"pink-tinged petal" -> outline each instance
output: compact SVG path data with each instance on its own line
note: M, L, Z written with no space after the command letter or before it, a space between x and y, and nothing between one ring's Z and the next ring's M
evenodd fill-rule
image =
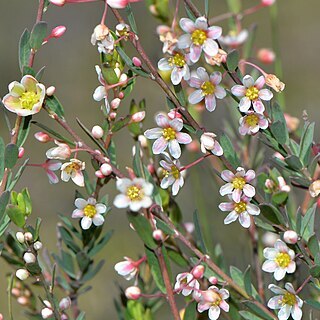
M173 176L171 175L167 176L169 177L164 177L161 182L160 186L162 189L166 189L175 182L175 180Z
M242 226L242 227L247 228L249 228L251 224L251 220L250 216L247 211L243 211L245 212L240 213L239 217L239 221Z
M128 197L123 194L120 194L116 196L113 203L115 207L120 208L127 208L129 205L130 201Z
M171 81L173 85L178 85L181 81L183 76L184 70L180 68L175 67L171 73Z
M295 305L294 305L291 311L292 318L295 320L300 320L302 317L302 311L297 304Z
M262 270L266 272L271 273L275 272L275 270L276 270L278 266L275 261L269 260L268 260L264 262L262 266Z
M292 260L294 260L295 256L295 252L293 250L289 249L288 252L289 255Z
M250 75L246 75L243 79L243 83L246 88L250 88L250 87L254 86L254 80Z
M250 169L251 170L249 170L245 173L244 177L246 181L247 182L248 182L252 181L255 177L255 171Z
M286 244L281 240L279 240L281 239L277 240L274 246L276 250L277 249L279 252L283 252L287 253L288 252L288 248Z
M171 127L177 132L181 131L183 127L183 122L182 120L178 118L174 118L174 119L169 121L169 126Z
M245 135L248 134L249 130L250 131L248 127L243 124L239 127L239 132L241 135Z
M185 65L182 70L183 79L186 81L188 81L190 78L190 70L188 65Z
M184 32L191 33L196 29L195 24L191 19L186 18L182 18L181 20L180 18L180 23L179 23L181 28Z
M278 319L281 320L285 320L289 319L292 307L288 305L286 305L282 307L278 313Z
M65 182L68 182L69 181L71 176L64 171L61 171L61 180Z
M36 92L36 85L38 82L35 78L29 75L26 75L22 78L21 83L27 91L31 91Z
M223 202L225 203L220 203L219 206L218 206L221 211L232 211L234 208L234 204L230 202Z
M205 103L206 109L210 112L214 111L216 107L216 100L214 95L213 94L211 95L207 95L205 98Z
M288 282L288 283L285 284L285 289L291 293L294 294L296 294L292 284Z
M201 313L207 310L211 307L211 303L209 302L199 302L197 306L198 313L199 312Z
M260 76L255 82L254 86L259 90L263 88L261 87L263 87L265 83L265 79L264 76Z
M222 76L220 72L216 71L217 72L213 72L210 76L210 82L214 84L215 86L219 84L221 82L222 78Z
M245 184L244 188L243 186L243 191L246 196L252 198L255 194L255 188L252 186L248 184Z
M226 93L225 89L220 86L216 86L214 94L215 94L215 95L218 99L222 99L226 97Z
M105 213L107 208L106 205L99 203L95 205L95 207L97 214L100 214Z
M93 224L96 226L101 226L104 222L105 219L104 218L101 214L97 214L93 217L92 221L93 219Z
M239 203L241 199L242 191L241 189L234 189L232 193L232 198L234 202Z
M208 26L208 23L206 18L204 17L198 17L195 22L195 25L196 29L207 30Z
M229 170L223 170L221 174L221 178L225 181L227 182L231 182L234 178L235 177L234 173L233 173Z
M215 141L214 145L214 149L210 151L214 154L214 155L219 156L223 155L223 150L220 144L218 143L220 142Z
M82 173L82 172L77 171L75 175L71 177L72 181L77 185L81 187L85 186L84 185L84 177Z
M20 99L17 97L10 94L7 94L3 99L2 101L5 106L8 110L12 112L16 112L16 109L22 108L21 107Z
M186 133L181 132L177 132L176 134L176 138L179 143L182 144L188 144L192 142L192 139L190 135Z
M74 203L77 208L80 209L84 209L88 204L89 203L85 200L81 198L77 198L75 201L75 203Z
M163 152L167 147L168 146L168 142L164 137L160 137L153 143L152 150L154 154L159 154Z
M48 170L55 171L60 169L62 164L60 161L49 160L46 164Z
M219 193L220 191L220 195L225 196L223 195L231 194L234 188L232 184L233 183L228 183L222 186L221 187Z
M216 307L211 307L209 310L208 315L210 320L215 320L219 318L220 314L220 309L217 305Z
M162 136L163 130L162 128L155 128L147 130L146 130L144 134L147 139L157 139Z
M165 161L166 160L161 160L160 163L161 166L166 170L170 171L171 169L172 164Z
M10 94L17 97L21 96L25 91L25 90L24 86L20 83L16 81L14 81L10 83L8 87Z
M240 101L239 106L239 110L242 112L247 112L251 106L251 100L247 97L243 97Z
M281 289L280 287L273 284L270 284L268 287L268 289L277 294L282 294L282 295L286 293L286 289L285 291L282 287Z
M276 269L274 273L274 276L275 280L279 281L283 279L284 278L286 274L286 270L280 267L276 268Z
M184 34L179 37L177 45L179 49L185 49L190 48L191 44L192 44L191 35L189 34Z
M260 114L264 114L263 113L265 110L264 104L259 100L255 101L254 100L253 105L254 111Z
M172 67L169 63L167 58L163 58L159 60L158 65L158 69L163 71L167 71L172 69Z
M242 85L236 85L231 88L231 90L232 94L238 97L240 97L244 96L246 92L246 88Z
M75 209L72 213L72 218L81 218L85 215L84 214L83 210Z
M226 301L222 300L224 301L221 301L219 307L226 312L229 312L229 305Z
M273 97L273 93L269 90L267 89L263 89L259 91L259 98L265 101L268 101L272 99Z
M266 129L269 125L268 120L264 118L260 120L259 121L259 127L262 129Z
M201 79L195 77L191 77L189 81L189 85L194 88L200 88L203 82Z
M237 220L239 216L236 212L237 211L231 211L224 220L224 224L229 224Z
M253 204L249 203L247 205L247 210L250 215L259 215L260 213L260 208L257 206Z
M93 94L93 98L95 101L99 101L103 100L106 96L107 94L106 90L104 86L100 86L96 88Z
M297 296L296 297L297 301L297 305L301 308L302 307L304 302L302 302L304 301Z
M122 261L118 263L114 266L115 271L120 275L123 276L128 274L134 271L135 269L131 261Z
M86 230L90 228L92 224L92 219L86 216L84 216L81 220L81 225L82 229Z
M219 47L216 41L213 40L209 38L204 42L203 47L203 49L206 54L210 56L214 56L218 53Z
M203 100L204 96L202 92L202 90L197 90L192 93L191 94L188 98L189 103L193 104L197 104L201 101Z
M212 26L208 28L207 33L207 37L213 39L217 39L221 36L222 32L222 28L218 26Z
M288 266L287 269L287 273L294 273L296 270L296 263L293 261L291 261Z
M177 140L175 139L174 139L169 142L169 151L173 158L178 159L181 155L181 149L179 144Z
M199 59L201 55L202 49L202 48L203 47L199 46L192 44L190 47L190 60L194 63L196 63Z
M209 76L205 68L201 67L197 68L197 72L196 70L198 76L201 81L202 79L202 82L205 82L210 80Z
M266 259L273 260L275 259L278 253L278 251L274 248L266 248L263 250L263 254Z
M230 295L228 290L224 289L221 289L220 288L219 293L221 296L223 300L224 300L228 299Z
M169 122L168 117L163 114L159 113L155 116L155 120L158 126L162 128L168 127L169 126Z
M278 296L280 295L276 296L275 296L271 298L268 302L268 308L273 309L273 310L276 309L280 309L282 307L282 303L281 302L282 296Z
M51 184L57 184L59 182L59 178L58 177L54 172L50 170L46 170L46 173L48 177L50 185Z

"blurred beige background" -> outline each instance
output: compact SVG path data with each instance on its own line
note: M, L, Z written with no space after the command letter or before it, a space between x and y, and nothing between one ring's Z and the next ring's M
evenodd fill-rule
M100 61L95 47L90 44L90 36L95 25L99 23L103 7L101 3L91 4L69 5L62 8L52 7L44 17L51 28L60 25L67 25L67 33L59 40L50 41L36 56L35 68L38 69L45 65L46 71L43 80L46 86L53 85L57 88L56 93L65 107L67 119L73 124L77 131L82 132L74 121L77 115L89 128L100 121L99 104L92 99L92 93L98 85L94 65ZM319 82L320 66L318 62L320 49L319 33L320 25L319 18L320 2L316 0L278 0L279 6L280 45L283 59L284 75L282 80L286 83L287 112L301 118L302 110L307 109L311 119L319 119ZM107 319L116 319L112 300L119 294L115 282L127 284L114 273L113 265L127 255L136 258L142 247L136 236L128 226L124 212L113 210L106 219L105 228L115 230L114 236L101 255L107 260L103 269L91 283L94 289L79 299L81 308L87 312L87 319ZM7 86L11 81L20 79L17 56L18 48L18 40L25 26L31 29L34 21L37 4L37 0L0 0L0 37L1 41L0 62L0 96L7 94ZM55 250L55 227L58 212L67 215L72 213L75 186L71 182L67 184L49 185L45 174L34 168L27 168L18 188L28 186L34 202L34 216L39 216L43 219L42 240L49 250ZM219 199L214 181L206 181L202 186L206 201L206 210L214 244L221 239L221 229L228 238L223 244L227 260L244 270L249 259L249 252L246 233L240 233L240 226L235 224L222 229L223 217L217 209ZM148 13L143 3L133 5L143 43L151 57L156 62L161 56L161 48L155 32L156 22ZM165 100L157 85L142 79L131 97L137 100L146 97L149 113L145 128L153 126L152 116L155 111L164 108ZM254 22L258 22L257 47L271 47L268 8L244 20L244 25L248 26ZM30 157L30 163L42 163L45 159L45 152L51 145L38 144L31 134L26 147L25 157ZM191 178L178 197L185 216L185 221L190 220L195 204ZM125 132L117 136L118 146L117 152L122 168L127 165L133 143ZM0 260L0 311L7 315L5 273L7 269L4 262ZM208 116L208 128L217 133L222 132L221 119L224 110L219 109ZM211 15L218 15L227 11L225 1L211 1L214 5L211 9ZM50 126L56 126L44 113L33 118ZM2 116L0 122L1 135L8 141L8 135ZM19 308L14 308L15 319L24 319ZM114 27L114 21L110 12L106 23L110 27ZM244 0L244 6L249 7L260 2ZM127 108L130 98L121 107ZM102 194L107 193L111 188L104 188ZM202 0L195 0L194 3L202 4ZM115 194L113 190L110 195L111 200Z

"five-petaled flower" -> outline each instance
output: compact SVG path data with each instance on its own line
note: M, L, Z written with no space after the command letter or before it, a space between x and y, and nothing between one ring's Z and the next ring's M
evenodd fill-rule
M239 203L243 192L247 197L252 198L255 194L255 188L247 183L251 181L255 178L255 172L252 170L245 171L243 167L238 167L235 174L228 170L224 170L221 174L221 178L228 183L224 185L220 188L220 193L222 196L232 194L232 199L237 203Z
M81 221L81 225L82 229L86 230L90 228L92 224L92 223L96 226L101 226L104 222L104 218L102 214L105 213L107 208L106 205L99 203L96 202L96 199L91 197L87 200L81 198L77 198L74 204L78 208L74 210L72 214L72 218L82 218Z
M110 111L110 107L107 97L108 99L108 93L106 89L106 82L102 74L101 68L97 65L95 67L97 75L98 75L98 79L101 85L96 88L93 94L93 99L98 102L104 99L106 110L107 115Z
M217 43L215 40L221 36L222 32L222 28L217 26L208 27L208 20L204 17L198 17L194 23L191 19L185 18L180 19L180 27L187 33L179 37L178 44L179 49L190 49L190 60L195 63L199 60L202 50L209 56L213 56L217 54L219 48Z
M244 29L245 30L242 30L238 33L234 31L230 31L226 36L221 36L219 40L221 44L232 48L236 48L244 43L247 39L249 35L248 30Z
M20 116L27 116L32 115L37 113L41 110L44 100L46 94L46 90L44 85L38 82L32 75L26 75L22 78L20 83L16 81L11 82L8 87L9 93L3 97L2 102L7 109L12 112Z
M250 75L246 75L243 79L243 85L234 85L231 89L232 94L238 97L242 97L239 103L239 108L241 112L248 112L252 104L255 112L262 114L265 109L264 105L261 100L268 101L272 99L273 93L268 89L262 89L265 83L265 79L264 76L260 76L254 83L254 79Z
M69 145L60 142L56 140L54 141L57 146L57 147L50 148L46 153L47 158L50 159L55 159L64 160L70 157L71 153L71 149L70 149Z
M249 228L251 224L251 220L250 215L254 216L255 215L259 215L260 211L259 207L251 203L250 204L251 198L244 196L242 196L239 202L236 202L232 201L232 198L229 194L229 200L230 198L231 202L226 202L222 203L219 205L219 209L223 211L231 211L228 215L224 220L224 224L229 224L239 219L239 223L245 228Z
M118 190L122 193L115 197L114 201L114 205L118 208L125 208L129 207L130 210L136 212L143 208L149 208L152 204L152 198L151 198L153 191L153 185L142 178L135 178L131 180L127 178L122 178L117 180L116 184Z
M268 120L265 118L263 114L258 113L251 111L249 111L245 116L240 118L239 121L240 126L239 129L239 133L242 135L253 135L257 133L260 129L264 130L265 129L269 126Z
M142 262L145 261L145 257L137 261L135 261L127 257L124 257L125 260L123 261L118 262L114 267L114 268L119 275L123 276L126 280L130 280L134 278L137 274L139 271L139 267Z
M302 311L301 309L303 305L303 301L299 298L291 283L285 283L285 289L279 287L271 283L268 288L277 295L271 298L268 302L268 307L273 310L280 309L278 313L278 320L287 320L291 315L294 320L300 320L302 317Z
M79 186L84 186L84 177L82 172L85 168L85 162L83 162L77 159L70 159L70 162L67 162L61 165L61 180L67 182L68 182L71 178L74 183Z
M154 154L160 154L164 152L168 146L169 152L176 160L181 156L181 149L179 144L189 144L192 140L189 134L181 132L183 125L183 120L179 118L175 118L171 120L164 114L160 113L156 115L155 120L159 127L151 129L145 131L144 135L149 139L155 139L157 140L153 143L152 150Z
M218 85L222 79L221 73L217 71L212 73L209 78L207 71L202 67L197 68L196 76L191 76L189 83L190 86L198 89L191 94L188 99L191 104L196 104L205 99L205 104L208 111L214 111L216 107L216 99L223 99L226 95L225 89Z
M229 298L229 294L228 290L224 289L219 289L218 287L214 286L210 286L207 291L202 291L200 296L200 300L197 307L197 310L201 313L204 311L209 310L208 315L210 320L214 320L218 319L220 315L221 309L228 313L229 309L229 305L225 300Z
M296 264L294 260L295 258L295 252L291 249L289 249L287 245L281 240L277 240L273 248L265 248L263 252L264 256L267 260L262 264L262 270L269 273L274 273L274 278L278 281L282 280L285 277L286 273L294 273L296 269Z
M182 295L186 296L190 295L193 291L196 296L198 296L198 293L200 285L198 281L196 280L192 274L188 272L183 272L185 273L181 273L176 276L176 282L174 288L177 293L182 293Z

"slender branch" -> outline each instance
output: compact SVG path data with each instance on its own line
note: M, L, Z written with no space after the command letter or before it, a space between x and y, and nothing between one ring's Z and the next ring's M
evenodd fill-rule
M194 4L193 4L191 0L184 0L185 5L187 5L190 10L194 15L195 17L199 17L203 15L201 13L197 8Z

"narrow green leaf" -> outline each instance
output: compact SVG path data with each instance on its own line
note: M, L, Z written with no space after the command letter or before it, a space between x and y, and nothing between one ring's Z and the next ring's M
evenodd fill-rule
M5 149L5 167L11 169L14 167L18 159L18 149L17 145L11 143L7 145Z
M19 45L19 65L21 73L23 73L24 67L25 66L27 66L29 62L31 52L30 41L29 43L30 37L30 32L26 29L25 29L20 38Z
M90 280L100 271L103 266L105 262L105 260L101 260L99 263L94 266L95 265L90 265L89 269L88 270L84 276L82 278L82 282L84 283Z
M131 117L132 116L128 115L125 117L120 119L116 122L115 122L111 128L111 131L114 133L120 130L124 127L128 125L131 119Z
M300 143L300 152L299 157L302 162L307 166L309 162L310 152L311 154L311 148L313 141L314 131L315 123L310 123L306 125L305 126L304 130Z
M197 308L196 310L197 303L198 302L194 301L190 303L189 303L186 309L185 308L185 313L183 319L184 320L193 320L197 319Z
M58 226L58 229L60 233L61 237L63 241L69 249L70 248L75 254L80 251L81 251L80 247L76 244L73 238L71 233L63 226Z
M320 250L319 245L319 241L316 235L317 234L315 234L311 236L308 241L308 247L314 257L315 257L319 254Z
M281 122L280 120L277 120L270 125L270 129L273 135L280 144L284 144L288 143L289 139L289 136L287 128L285 122Z
M241 0L227 0L227 2L229 9L232 13L237 14L240 12L241 8Z
M6 208L9 202L10 198L10 192L8 191L6 191L2 193L0 197L0 225L5 218L5 214Z
M251 268L249 265L245 271L244 276L244 283L245 289L249 296L253 295L252 294L252 290L251 277Z
M303 165L298 157L294 155L291 155L285 158L285 162L287 163L289 167L295 171L301 172L300 171L303 167Z
M260 206L261 213L266 219L274 224L286 225L284 224L286 224L283 216L281 212L274 206L270 204L262 203L264 204L260 204L259 208Z
M316 202L313 206L308 209L306 213L302 219L301 226L301 230L300 234L302 238L306 241L308 241L311 236L314 232L314 226L315 214L317 206L317 204Z
M10 190L11 191L15 186L18 181L23 173L29 160L30 159L26 159L25 161L20 167L15 176L13 180L11 180L11 182L8 188L8 190Z
M239 52L236 50L232 50L227 56L227 58L226 63L229 71L235 71L237 69L239 61Z
M199 247L203 254L208 252L206 247L205 242L203 237L199 220L199 216L197 210L195 210L193 216L193 220L195 227L195 233L197 241Z
M223 134L220 137L220 143L222 147L224 152L224 156L232 166L234 169L238 168L241 164L241 162L239 158L231 141L228 137L227 135Z
M1 136L0 139L0 179L1 181L4 173L5 163L5 145L3 140Z
M31 122L32 116L30 115L31 116L23 117L23 118L21 126L19 131L17 143L17 146L20 147L24 144L28 136L30 129Z
M132 9L130 3L128 3L126 7L126 13L129 23L130 26L132 31L136 34L138 34L137 28L133 12L132 13Z
M30 37L30 45L34 50L38 50L41 46L46 36L47 32L47 23L43 21L40 21L33 26Z
M76 319L77 320L85 320L86 319L84 310L83 312L80 313Z
M88 255L91 258L93 258L96 254L102 250L109 241L113 234L113 230L111 230L107 232L98 243L97 243L89 250Z
M57 114L58 117L62 119L64 118L64 109L62 105L58 99L57 100L56 96L51 96L46 98L46 105L49 111L49 113L53 113Z
M309 299L307 299L303 301L305 302L305 303L309 305L313 308L318 309L316 310L320 310L320 302L315 300Z

